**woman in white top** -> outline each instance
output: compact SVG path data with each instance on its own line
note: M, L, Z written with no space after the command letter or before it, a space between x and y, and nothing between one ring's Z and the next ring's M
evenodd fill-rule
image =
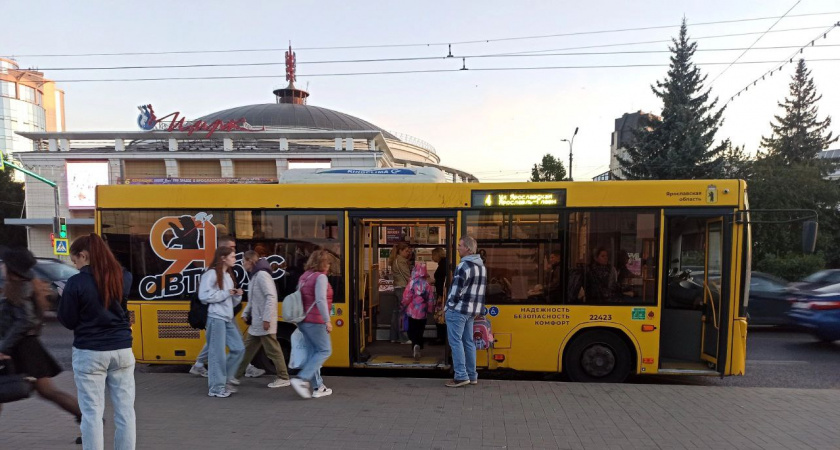
M223 398L229 396L236 389L227 382L232 378L243 356L244 346L240 333L234 321L234 307L241 302L243 290L237 287L233 267L237 259L234 252L230 247L221 247L216 250L211 268L202 275L199 288L199 299L208 305L208 315L206 329L206 336L208 348L208 372L209 396ZM225 347L229 348L229 355L225 356Z

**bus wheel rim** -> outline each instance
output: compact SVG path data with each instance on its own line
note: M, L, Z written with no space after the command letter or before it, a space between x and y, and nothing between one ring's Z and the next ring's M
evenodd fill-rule
M595 344L585 349L581 357L581 366L588 375L598 378L608 375L616 368L616 359L615 354L611 348L602 344Z

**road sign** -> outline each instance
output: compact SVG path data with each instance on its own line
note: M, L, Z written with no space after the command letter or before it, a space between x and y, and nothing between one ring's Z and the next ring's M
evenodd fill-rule
M55 255L59 255L68 256L69 254L69 239L65 239L57 238L54 242L53 250Z

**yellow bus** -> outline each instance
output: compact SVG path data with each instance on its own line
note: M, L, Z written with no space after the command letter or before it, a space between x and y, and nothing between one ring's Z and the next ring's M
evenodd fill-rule
M413 358L410 345L390 342L389 327L397 304L387 259L394 244L405 241L413 248L412 259L425 262L431 275L439 269L450 275L458 261L456 242L461 235L473 235L488 272L485 314L494 338L489 348L478 351L478 365L484 368L566 373L574 381L622 381L630 374L743 375L745 368L747 322L745 308L750 274L750 233L746 215L746 183L738 180L685 180L522 183L349 183L238 185L114 185L97 187L96 225L119 260L134 274L128 304L134 335L134 352L138 362L166 364L193 363L204 342L204 333L187 325L188 300L197 287L199 276L212 257L219 235L235 236L238 255L253 249L271 263L280 299L294 290L307 256L317 249L327 249L337 258L328 278L334 289L332 353L326 367L450 369L446 345L426 345L420 358ZM279 319L278 338L288 354L290 336L295 326ZM432 342L438 331L430 316L425 335ZM237 265L238 283L247 285L247 274ZM442 262L431 256L443 250L447 256Z

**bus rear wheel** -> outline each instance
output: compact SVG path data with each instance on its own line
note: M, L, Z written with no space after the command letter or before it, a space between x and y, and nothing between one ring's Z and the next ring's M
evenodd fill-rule
M629 348L622 338L614 333L603 330L597 330L584 333L574 339L567 349L564 356L564 370L573 382L597 382L616 383L623 382L630 373L632 356Z

